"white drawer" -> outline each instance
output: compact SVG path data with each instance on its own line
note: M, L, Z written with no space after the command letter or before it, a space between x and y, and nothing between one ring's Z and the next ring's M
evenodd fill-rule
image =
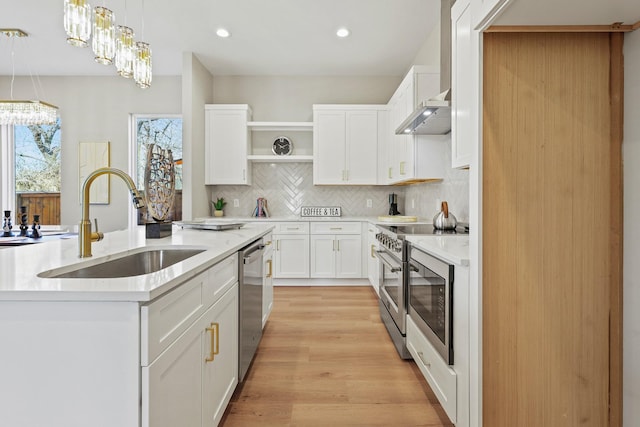
M311 222L311 234L361 234L362 227L360 222L346 222L332 221L330 222Z
M204 286L204 304L206 309L215 302L230 288L238 281L238 254L236 253L219 262L208 270L209 277Z
M206 310L225 294L238 280L238 254L236 253L219 262L209 269L180 285L170 292L147 305L141 306L141 366L148 366Z
M274 227L273 234L309 234L309 222L303 221L298 222L280 222L274 223Z
M407 324L406 341L408 349L415 361L440 403L452 422L456 424L457 414L456 395L457 379L455 371L451 368L446 363L424 336L417 327L411 317L407 315Z
M141 366L147 366L198 318L204 310L204 290L205 284L208 280L208 271L205 271L150 304L141 307Z

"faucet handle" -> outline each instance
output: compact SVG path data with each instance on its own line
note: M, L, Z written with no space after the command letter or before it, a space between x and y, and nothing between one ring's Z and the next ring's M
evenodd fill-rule
M94 218L95 226L95 231L91 233L91 241L99 241L103 239L104 238L104 234L98 230L98 223L97 218Z

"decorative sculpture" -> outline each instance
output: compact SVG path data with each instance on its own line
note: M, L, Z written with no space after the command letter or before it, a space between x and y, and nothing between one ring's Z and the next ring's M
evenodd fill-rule
M155 144L149 144L147 148L147 159L144 182L146 206L149 214L156 222L146 224L146 238L153 238L165 237L171 234L171 222L167 220L172 210L175 197L175 167L171 150L164 149Z

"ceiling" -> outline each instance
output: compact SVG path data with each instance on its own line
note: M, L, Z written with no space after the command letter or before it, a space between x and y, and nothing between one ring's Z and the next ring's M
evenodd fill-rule
M180 75L182 70L182 52L192 52L213 75L331 75L398 76L404 74L439 19L440 0L145 0L88 0L92 6L102 5L114 11L117 24L126 24L136 30L136 39L140 40L144 20L144 41L150 43L153 53L154 75ZM11 51L14 52L15 75L115 75L115 67L94 63L91 48L77 48L67 44L63 24L63 0L7 0L0 15L0 28L19 28L30 34L29 38L12 40L5 37L0 38L0 75L12 75ZM351 36L340 40L334 33L343 25L351 30ZM218 27L226 27L232 36L224 40L214 35Z
M181 75L183 52L192 52L213 75L310 75L401 76L406 72L420 49L437 24L439 18L440 0L103 0L88 0L93 5L103 5L115 11L117 24L126 24L136 30L136 39L140 40L144 20L144 41L150 42L153 52L154 75ZM13 40L0 36L0 76L10 76L15 65L15 75L75 75L79 76L115 75L115 68L94 63L91 48L75 48L65 42L66 37L63 27L63 0L6 0L0 15L0 28L19 28L30 34L30 38ZM580 25L622 23L631 24L640 21L640 2L636 0L511 0L509 7L494 23L498 25ZM343 25L351 29L351 36L345 39L336 38L335 31ZM223 26L233 34L227 40L216 37L215 30Z

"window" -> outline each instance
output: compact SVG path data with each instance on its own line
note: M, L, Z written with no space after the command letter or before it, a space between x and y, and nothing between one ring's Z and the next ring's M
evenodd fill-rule
M60 119L52 125L2 126L1 134L2 152L0 158L2 169L2 196L3 210L11 210L14 224L18 223L16 214L23 205L27 208L28 221L32 223L34 215L40 215L40 224L51 225L60 225L60 190L61 186L60 171L61 141Z
M132 147L133 171L138 189L143 191L147 151L147 146L152 143L171 150L175 165L175 177L176 191L173 210L169 219L179 221L182 217L182 117L174 115L132 115ZM151 221L144 208L137 213L137 224L142 224L147 221Z

